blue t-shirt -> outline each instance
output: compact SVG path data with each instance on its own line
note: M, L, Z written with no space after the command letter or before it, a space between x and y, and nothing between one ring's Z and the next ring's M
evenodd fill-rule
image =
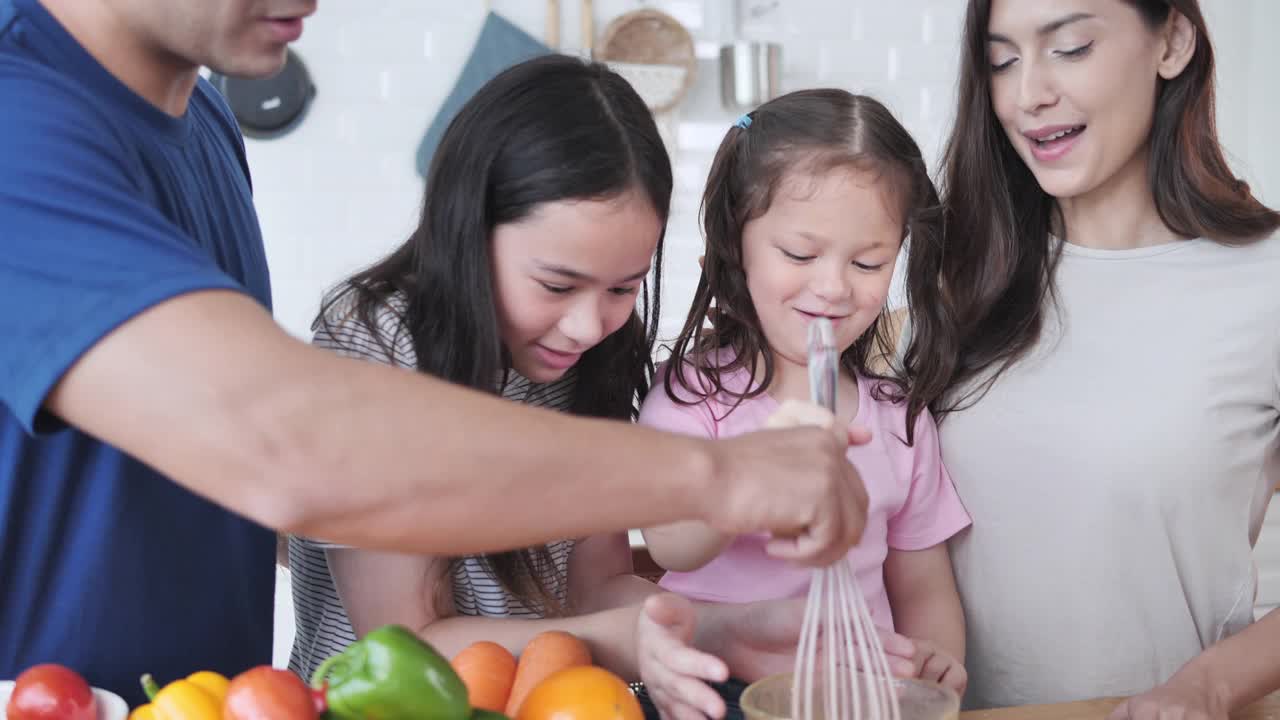
M183 118L170 117L142 99L105 70L34 0L15 0L0 33L0 345L0 680L39 662L60 662L134 703L141 702L138 675L151 671L161 683L203 668L231 674L271 661L275 540L272 532L209 503L120 451L63 425L40 408L66 369L102 337L145 309L185 292L222 288L247 293L269 308L270 285L241 136L232 115L210 84L200 80Z

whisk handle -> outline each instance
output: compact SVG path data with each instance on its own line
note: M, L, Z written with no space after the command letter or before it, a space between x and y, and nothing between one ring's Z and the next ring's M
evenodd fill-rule
M808 336L808 370L811 394L811 399L814 403L834 413L836 406L836 389L839 370L838 362L839 354L835 344L834 331L831 323L826 317L819 317L810 322Z

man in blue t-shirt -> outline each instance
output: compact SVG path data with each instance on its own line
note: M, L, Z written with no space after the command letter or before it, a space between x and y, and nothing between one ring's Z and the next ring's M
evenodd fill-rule
M809 563L838 557L861 532L866 498L833 433L798 429L721 442L702 441L523 407L426 377L342 358L290 338L270 317L271 291L244 148L234 118L197 68L258 77L277 71L315 1L259 3L194 0L0 0L0 303L0 617L0 679L40 662L62 662L136 703L143 671L167 681L203 667L231 674L271 660L274 528L371 548L456 554L520 547L554 538L696 518L730 532L781 530L799 534L790 552ZM537 512L540 503L570 497L591 513Z

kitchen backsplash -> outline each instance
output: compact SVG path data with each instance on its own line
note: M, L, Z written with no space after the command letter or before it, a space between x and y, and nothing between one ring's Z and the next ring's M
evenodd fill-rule
M269 141L248 141L248 153L273 276L276 316L289 331L305 337L323 291L351 271L379 257L406 237L420 212L422 183L413 166L416 146L471 49L488 6L536 37L545 37L546 3L535 0L377 0L323 3L295 47L313 76L318 94L304 122L291 134ZM662 324L664 337L678 329L696 283L701 241L697 225L697 202L713 151L736 114L720 106L717 49L721 41L739 38L776 41L783 45L783 91L828 84L874 95L891 107L916 138L933 166L939 154L952 108L963 0L636 0L594 0L596 37L617 14L647 6L662 10L679 19L696 38L699 58L695 85L675 113L673 157L678 179L668 237ZM1274 202L1280 201L1280 145L1268 129L1280 125L1280 103L1269 70L1280 65L1280 48L1263 37L1264 29L1280 26L1280 4L1269 0L1204 0L1218 44L1222 83L1219 114L1224 135L1241 171ZM561 49L577 53L581 47L579 2L561 0Z

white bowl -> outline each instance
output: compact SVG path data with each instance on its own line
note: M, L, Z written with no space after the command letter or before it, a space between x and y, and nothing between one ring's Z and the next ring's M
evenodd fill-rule
M96 687L92 689L95 697L98 710L98 720L127 720L129 709L125 701L119 695ZM5 710L15 685L15 681L0 681L0 720L6 720L6 714Z

